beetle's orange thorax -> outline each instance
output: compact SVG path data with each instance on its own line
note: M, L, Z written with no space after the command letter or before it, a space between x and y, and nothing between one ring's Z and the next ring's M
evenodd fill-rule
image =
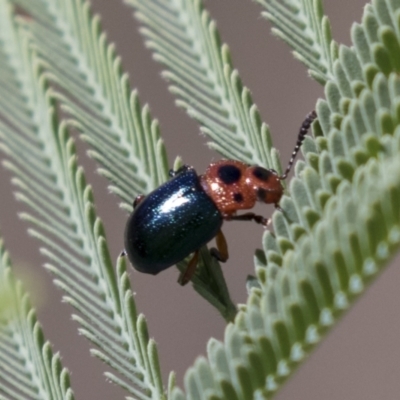
M229 215L235 214L237 210L250 209L254 207L256 201L260 201L266 203L278 204L283 193L283 189L279 177L275 171L256 166L250 166L240 161L228 160L222 160L215 163L210 164L204 175L200 175L200 181L205 191L212 199L222 214Z

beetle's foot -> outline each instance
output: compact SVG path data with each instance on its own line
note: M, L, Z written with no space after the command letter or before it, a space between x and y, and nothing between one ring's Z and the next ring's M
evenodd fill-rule
M217 248L211 248L210 251L211 256L212 256L218 260L218 261L223 262L225 263L228 259L228 256L223 255Z
M192 278L195 273L199 258L199 250L197 250L193 255L192 259L189 262L187 267L185 271L181 273L178 279L178 283L183 286L187 284Z
M283 213L284 211L280 206L279 204L275 204L275 209Z
M264 226L268 226L271 220L260 215L257 215L251 212L249 212L244 214L238 215L231 215L225 216L226 221L227 220L248 221L253 221Z
M265 227L266 227L271 223L271 219L270 218L266 218L262 216L256 216L256 218L254 219L256 223L260 224Z
M189 270L187 270L180 274L180 275L178 279L178 283L182 286L184 286L189 283L192 278L195 272L191 273L186 272Z
M264 220L262 224L263 227L266 228L272 223L272 219L270 218L264 218Z
M123 249L119 255L119 257L124 257L128 254L127 253L125 249L124 250Z
M190 278L185 275L187 274L183 273L179 275L178 282L181 286L185 286L190 280Z

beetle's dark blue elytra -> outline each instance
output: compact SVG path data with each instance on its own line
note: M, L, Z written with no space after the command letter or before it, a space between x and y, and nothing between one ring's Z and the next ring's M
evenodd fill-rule
M137 270L147 273L156 274L184 259L214 238L222 226L223 219L221 214L214 203L201 186L198 175L193 168L185 167L170 180L155 190L151 194L140 201L131 215L126 226L125 237L125 248L131 262Z
M212 249L212 254L221 261L226 261L228 257L227 245L221 230L223 220L252 220L266 227L270 220L250 212L238 215L237 210L248 210L254 207L256 201L275 205L279 210L279 202L283 193L282 180L286 178L303 141L316 115L315 111L308 114L300 129L296 145L284 174L279 176L276 171L258 166L250 166L242 162L233 160L224 160L211 164L203 175L198 175L192 167L186 166L171 174L173 178L146 196L140 195L134 200L134 210L127 222L125 233L125 251L135 269L144 273L157 274L194 253L186 270L180 277L179 282L183 284L187 283L193 275L198 261L199 249L215 237L218 249Z

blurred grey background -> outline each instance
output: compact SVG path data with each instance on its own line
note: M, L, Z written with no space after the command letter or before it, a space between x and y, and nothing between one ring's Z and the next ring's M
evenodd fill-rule
M397 259L349 312L279 393L276 399L317 400L340 400L399 399L400 387L399 371L400 367L400 322L399 259ZM321 87L308 78L305 67L293 58L288 47L271 35L269 23L260 16L261 7L249 0L208 0L206 5L219 27L223 40L229 44L235 65L239 70L245 85L249 87L264 119L270 126L275 146L280 150L284 160L288 159L295 143L297 130L305 115L313 108L317 98L323 95ZM26 235L26 226L16 217L20 208L14 202L8 175L2 170L0 176L0 227L14 263L43 283L41 291L45 296L39 309L39 317L48 338L62 355L63 363L72 372L72 383L77 399L122 399L125 393L107 382L101 374L106 368L97 360L89 356L89 344L77 334L77 325L70 320L71 309L61 302L61 293L53 288L50 277L41 266L43 262L37 251L37 243ZM143 275L131 270L131 277L139 310L145 314L149 325L150 335L158 342L162 369L166 378L169 370L176 370L180 384L184 372L200 354L205 355L206 343L210 337L223 338L224 322L214 309L198 296L189 285L183 288L176 283L178 272L172 268L156 277ZM171 160L179 154L200 172L219 156L205 147L206 138L199 134L199 127L174 105L174 100L160 76L160 66L152 61L150 52L145 49L130 8L119 1L91 0L95 12L101 14L104 28L122 57L125 70L129 71L132 87L138 87L142 103L150 103L152 114L159 121ZM245 302L245 278L253 269L253 243L260 243L262 228L250 223L225 223L231 258L223 268L232 296L236 302ZM117 206L117 199L107 192L105 181L94 172L96 166L85 156L85 149L79 141L81 154L80 161L85 165L88 178L94 187L98 212L104 220L113 257L117 257L123 246L123 233L126 216ZM360 20L365 0L336 0L326 2L326 12L332 21L334 37L337 41L348 44L351 22ZM273 211L272 207L265 206L257 209L267 216Z

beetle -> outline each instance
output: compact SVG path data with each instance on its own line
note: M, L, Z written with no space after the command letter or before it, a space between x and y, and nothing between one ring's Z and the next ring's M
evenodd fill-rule
M279 202L283 194L282 180L286 179L307 133L317 115L313 110L306 117L300 128L296 145L284 174L280 175L274 170L255 165L251 166L240 161L232 160L223 160L210 164L203 175L198 175L192 166L185 165L176 171L170 171L170 180L160 186L146 196L142 195L137 196L133 204L133 210L127 222L124 237L126 254L134 268L141 272L155 275L182 260L193 253L186 270L180 275L179 282L183 285L190 281L195 271L198 261L200 248L211 240L216 239L216 248L211 249L211 254L223 263L228 260L228 247L221 229L224 220L254 221L265 226L269 224L269 219L251 212L237 214L237 210L248 210L254 207L256 201L274 205L279 210Z

